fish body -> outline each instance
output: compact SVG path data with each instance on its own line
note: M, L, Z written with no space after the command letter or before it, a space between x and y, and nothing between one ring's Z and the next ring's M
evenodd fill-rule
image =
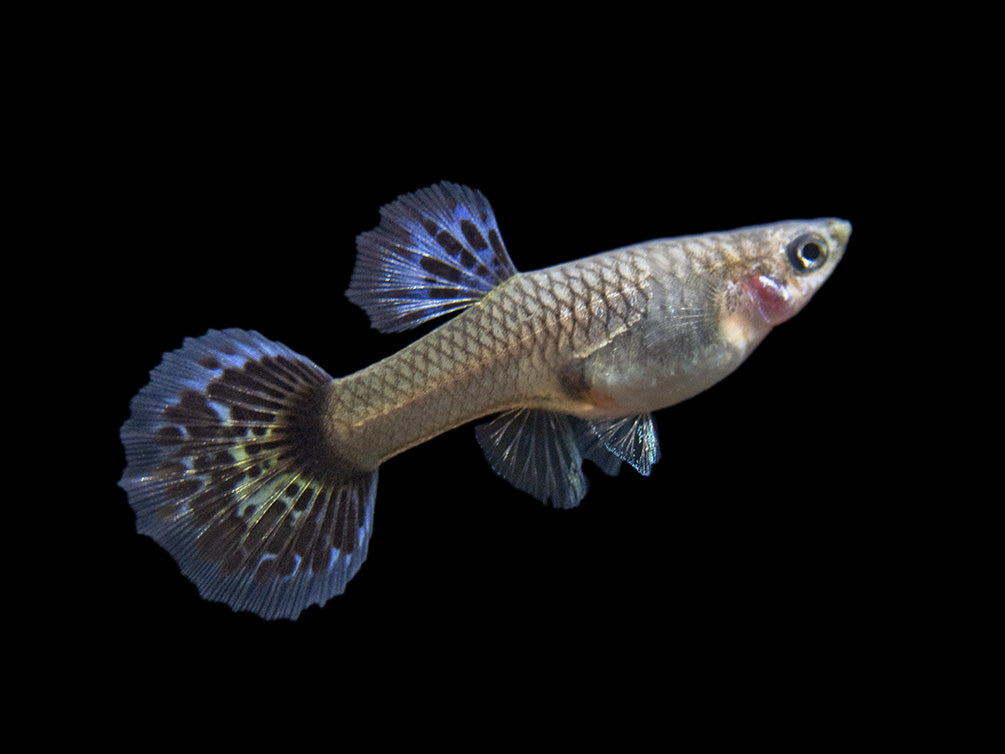
M358 259L347 296L366 310L377 330L401 330L455 311L459 314L400 351L353 374L334 379L310 361L254 332L211 332L167 356L132 404L132 416L121 431L129 462L121 483L138 515L138 528L164 544L205 596L268 617L295 617L303 608L341 592L364 559L370 536L378 470L389 458L459 425L498 414L475 430L491 467L516 487L558 507L573 507L586 493L583 459L615 474L623 460L645 475L660 456L651 412L694 396L733 372L773 327L797 313L832 272L847 244L851 225L838 219L784 222L732 231L648 242L531 272L517 273L503 244L490 206L480 193L452 184L440 184L400 198L382 209L381 225L358 238Z

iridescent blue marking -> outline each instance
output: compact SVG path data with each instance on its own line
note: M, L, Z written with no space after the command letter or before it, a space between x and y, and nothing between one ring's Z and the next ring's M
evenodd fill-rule
M383 331L400 331L473 304L501 282L514 274L515 270L502 242L491 206L480 192L451 183L441 183L411 194L404 195L381 209L381 224L357 238L358 255L347 297L367 312L374 327ZM472 225L465 234L465 222Z

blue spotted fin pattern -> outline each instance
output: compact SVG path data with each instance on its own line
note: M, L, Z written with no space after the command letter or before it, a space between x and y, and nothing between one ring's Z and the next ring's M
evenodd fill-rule
M372 528L377 472L341 478L336 465L323 456L319 439L319 406L331 378L312 362L252 331L211 331L199 339L187 339L180 350L167 354L131 404L131 416L120 432L129 462L119 486L124 488L137 517L137 530L152 537L176 559L181 569L207 599L228 602L234 609L251 611L268 618L296 617L303 609L340 593L364 561Z
M374 328L386 332L405 330L445 314L463 309L478 301L494 287L514 274L515 269L502 241L491 206L480 192L467 187L444 182L404 196L381 208L381 222L376 229L361 234L357 239L358 254L347 297L367 312Z

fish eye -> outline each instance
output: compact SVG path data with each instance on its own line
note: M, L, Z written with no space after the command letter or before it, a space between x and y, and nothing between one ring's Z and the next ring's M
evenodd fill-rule
M807 274L821 267L827 259L828 247L826 240L818 234L808 233L801 235L790 241L786 248L786 252L790 265L797 274Z

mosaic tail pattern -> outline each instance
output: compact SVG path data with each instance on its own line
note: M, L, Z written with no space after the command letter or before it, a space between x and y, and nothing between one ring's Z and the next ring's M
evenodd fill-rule
M138 532L151 536L176 559L184 575L194 582L203 597L269 618L294 617L309 604L320 604L342 591L365 559L372 526L377 471L346 478L320 447L319 402L331 378L312 362L254 332L228 330L186 340L181 350L167 354L131 404L131 416L120 431L128 462L121 483L136 514Z

